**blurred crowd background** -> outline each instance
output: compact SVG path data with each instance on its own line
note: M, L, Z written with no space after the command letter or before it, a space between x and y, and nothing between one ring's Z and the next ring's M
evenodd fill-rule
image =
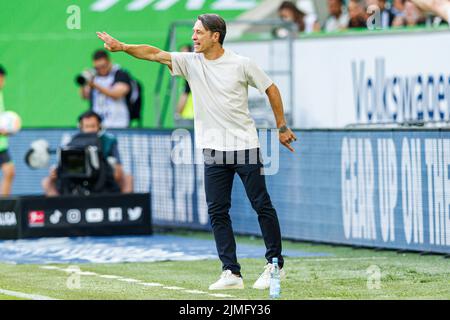
M279 18L285 21L294 22L299 33L328 32L336 32L351 29L368 29L368 26L374 29L403 28L407 27L422 26L434 27L447 24L447 22L438 17L424 13L411 1L407 0L327 0L325 4L321 3L325 8L325 19L320 19L320 12L316 9L320 9L320 4L312 1L303 1L285 1L279 6L278 11ZM373 19L369 19L372 15Z
M0 63L7 72L7 83L3 91L6 110L14 110L21 116L23 127L73 127L79 114L92 108L96 111L96 88L90 89L86 87L92 75L108 76L114 83L121 81L129 84L125 100L121 102L122 120L112 124L106 119L105 127L118 127L171 128L181 126L192 126L193 105L189 87L181 80L173 81L165 68L142 60L130 59L127 55L119 53L108 55L101 53L94 55L103 46L94 32L106 31L120 40L129 43L147 43L166 50L177 51L190 50L193 23L200 13L215 12L224 17L228 24L226 45L249 43L249 47L258 41L273 41L293 33L299 41L304 37L325 39L339 37L351 38L356 47L361 35L384 34L388 40L390 34L399 32L420 34L448 30L447 22L425 10L419 10L415 3L425 2L450 4L448 0L244 0L209 0L201 1L187 0L123 1L77 0L75 5L72 0L30 0L25 7L12 0L1 0L0 5ZM282 61L289 61L286 53L280 58L264 58L268 69L282 71ZM110 105L118 102L100 96L105 115ZM286 105L290 105L289 94L287 89L284 93ZM240 51L251 56L253 52L242 47ZM263 105L265 100L254 98L255 104ZM289 28L282 25L280 21L290 22ZM111 77L120 68L119 76Z

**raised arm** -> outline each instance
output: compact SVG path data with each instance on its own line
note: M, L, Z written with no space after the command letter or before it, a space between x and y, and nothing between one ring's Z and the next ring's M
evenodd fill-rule
M105 32L97 32L97 36L104 42L104 46L108 51L115 52L121 51L125 52L130 55L139 59L147 60L156 62L167 65L170 69L172 66L171 59L171 55L167 52L155 47L148 45L136 45L126 44L114 38Z

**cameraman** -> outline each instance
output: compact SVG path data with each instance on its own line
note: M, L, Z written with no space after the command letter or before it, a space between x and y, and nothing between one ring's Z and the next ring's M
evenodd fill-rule
M133 190L133 183L132 176L124 173L123 168L120 161L120 157L118 149L117 139L112 135L102 130L102 120L99 114L92 111L87 111L78 117L80 133L97 133L102 145L102 149L105 153L103 156L107 159L109 164L113 167L114 175L114 179L119 186L122 193L131 193ZM46 195L49 196L55 196L59 195L56 185L57 178L57 170L54 166L50 171L50 175L42 180L42 186Z
M103 50L99 50L94 53L93 58L94 72L86 72L76 81L81 85L80 92L82 98L89 99L90 103L91 109L102 117L104 128L125 128L129 127L130 117L126 99L131 89L131 80L129 75L117 65L113 65L107 52Z

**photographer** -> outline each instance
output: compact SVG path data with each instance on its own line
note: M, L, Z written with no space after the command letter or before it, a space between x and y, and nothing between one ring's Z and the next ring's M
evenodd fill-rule
M117 65L113 65L107 52L103 50L97 50L93 56L93 60L94 70L82 72L84 73L77 77L77 83L81 85L80 90L81 97L90 101L91 110L99 114L103 120L103 126L106 128L126 128L129 126L130 118L129 110L127 104L127 96L130 92L131 88L131 79L129 75Z
M102 130L102 120L99 114L92 111L88 111L79 116L79 128L81 133L97 133L101 143L103 152L104 152L103 156L113 168L114 181L119 185L121 193L131 193L133 190L133 183L132 176L124 173L123 168L120 161L120 157L118 149L117 139L112 135ZM47 196L55 196L60 195L57 186L57 168L53 167L50 171L50 175L42 180L42 186Z

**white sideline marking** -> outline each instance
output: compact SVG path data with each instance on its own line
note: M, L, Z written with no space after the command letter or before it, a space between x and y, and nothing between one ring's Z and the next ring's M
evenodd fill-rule
M207 294L214 297L225 298L233 298L232 295L216 293L214 294L210 294L206 292L198 290L189 290L181 287L173 286L165 286L162 284L154 282L143 282L139 280L131 278L125 278L115 275L98 274L94 272L90 272L73 269L69 268L64 269L56 266L40 266L39 268L43 269L52 270L62 271L67 273L74 272L80 275L91 275L96 276L107 279L115 280L129 283L133 283L149 287L161 287L167 290L179 290L187 293L198 294Z
M81 270L76 268L70 267L63 269L60 268L59 270L67 273L80 273L81 271Z
M46 296L33 294L29 294L21 292L14 291L2 289L0 289L0 293L5 295L10 296L21 298L29 299L34 300L60 300Z
M185 290L185 292L195 294L206 294L208 293L203 291L197 290Z
M85 271L81 271L83 272L73 272L79 275L94 276L98 274L94 272Z
M119 278L116 280L129 283L135 283L140 282L139 280L130 278Z
M65 268L66 269L55 267L54 268L48 267L42 267L40 268L51 270L55 270L62 271L67 273L71 273L79 275L92 276L98 275L96 274L98 273L86 271L81 271L81 269L79 269L71 267Z
M303 260L304 262L311 261L342 261L361 260L371 260L384 259L388 259L388 257L356 257L354 258L304 258Z
M121 278L121 277L114 275L99 275L99 277L109 279L117 279Z
M153 282L147 283L143 282L139 284L150 287L162 287L163 285L159 283L155 283Z
M54 266L40 266L41 269L55 270L59 270L61 268Z
M185 288L174 286L165 286L162 288L166 289L171 290L185 290Z
M39 268L47 270L55 270L62 271L68 273L74 273L80 275L93 276L98 275L97 273L93 272L86 271L82 271L78 269L71 267L73 268L67 267L69 268L62 268L55 266L40 266Z
M215 294L208 294L211 296L224 298L233 297L233 296L226 294L222 294L219 293Z

